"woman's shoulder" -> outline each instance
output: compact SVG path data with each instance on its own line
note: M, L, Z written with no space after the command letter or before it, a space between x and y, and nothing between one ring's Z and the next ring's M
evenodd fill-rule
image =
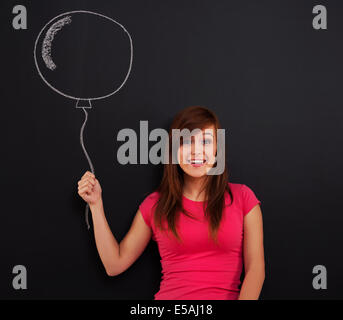
M230 188L232 191L232 192L236 191L240 191L243 185L244 184L230 182L228 184Z
M149 193L145 196L144 200L147 200L154 201L158 200L159 196L159 192L158 191L154 191L154 192Z
M159 192L155 191L150 193L149 193L142 197L141 205L143 205L147 207L151 207L156 203L159 198Z
M156 204L159 197L159 193L156 191L145 196L145 197L139 206L139 210L140 210L144 219L144 220L149 227L152 227L152 218L153 210L152 210L155 204Z
M236 183L228 182L228 188L229 186L230 193L228 192L225 193L225 204L226 206L231 205L232 201L231 199L232 197L235 204L238 201L236 200L240 192L241 186L243 185Z
M240 193L239 194L252 190L245 184L239 183L235 183L229 182L228 184L230 188L231 191L236 193Z
M255 193L250 187L245 184L235 183L229 183L229 186L233 196L235 202L235 195L238 200L239 205L241 206L243 211L243 215L247 214L251 209L251 208L257 204L261 204L261 202L257 197Z

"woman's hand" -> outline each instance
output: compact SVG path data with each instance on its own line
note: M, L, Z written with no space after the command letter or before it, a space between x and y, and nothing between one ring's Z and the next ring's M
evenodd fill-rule
M101 200L101 196L102 190L99 181L96 179L94 174L88 171L86 171L86 172L78 182L78 193L82 199L88 203L90 205L94 205L100 202Z

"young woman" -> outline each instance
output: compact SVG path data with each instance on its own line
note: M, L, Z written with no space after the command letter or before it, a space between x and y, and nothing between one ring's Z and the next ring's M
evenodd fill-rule
M169 163L164 164L164 172L162 180L157 190L148 195L140 205L129 230L120 243L114 237L107 222L104 211L99 182L92 173L86 172L78 183L78 194L90 205L97 249L108 276L115 276L127 270L143 252L151 238L157 242L160 254L163 274L159 291L154 295L154 300L213 300L258 299L265 277L262 215L258 200L252 190L244 184L229 183L226 162L223 174L213 175L207 174L215 164L217 149L217 129L221 128L216 115L206 107L188 107L180 112L173 121L169 133ZM201 129L194 136L182 137L177 153L178 164L172 162L172 129L186 129L191 132L196 128ZM246 272L242 286L240 280L243 265Z

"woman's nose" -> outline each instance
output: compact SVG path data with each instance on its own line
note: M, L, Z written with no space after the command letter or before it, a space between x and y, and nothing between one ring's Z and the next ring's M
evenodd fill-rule
M196 143L192 142L191 148L191 152L192 156L202 156L204 154L204 150L203 145L199 142Z

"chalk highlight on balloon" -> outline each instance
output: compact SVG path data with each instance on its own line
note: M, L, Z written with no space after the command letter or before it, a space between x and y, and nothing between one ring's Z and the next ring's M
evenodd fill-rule
M51 54L51 46L55 36L57 32L63 28L66 24L70 24L72 21L70 16L68 16L53 24L48 30L43 41L42 48L42 58L46 65L50 70L55 70L56 66L52 59Z

